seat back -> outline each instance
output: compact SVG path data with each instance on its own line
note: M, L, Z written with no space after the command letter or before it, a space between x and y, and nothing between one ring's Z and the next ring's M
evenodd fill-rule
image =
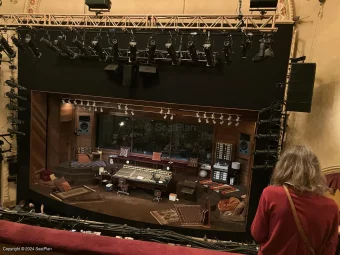
M194 182L185 180L184 182L184 186L189 188L193 188L193 190L196 186L196 183Z

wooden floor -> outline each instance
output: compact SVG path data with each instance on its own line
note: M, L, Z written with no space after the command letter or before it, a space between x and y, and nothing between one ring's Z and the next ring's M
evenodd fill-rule
M151 215L150 211L174 208L174 204L196 204L194 203L183 199L175 202L169 201L168 197L163 197L162 201L158 203L156 202L152 202L153 197L154 197L152 192L147 190L137 188L129 190L130 195L128 196L117 194L117 189L110 192L106 191L104 186L90 186L103 196L104 201L100 202L71 204L73 205L87 210L121 218L131 220L155 224L159 224L155 218ZM212 230L238 232L245 232L245 222L223 222L219 220L219 214L218 210L211 212L211 227L207 229L202 227L189 227L192 228L196 228L208 230ZM51 188L39 184L31 185L31 189L53 199L49 194L51 193ZM169 226L181 227L179 223L174 223Z

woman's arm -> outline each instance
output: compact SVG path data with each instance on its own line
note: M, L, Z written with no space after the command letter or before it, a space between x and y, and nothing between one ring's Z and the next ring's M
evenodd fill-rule
M268 240L269 226L269 211L267 207L267 193L265 188L261 196L256 214L251 227L251 233L255 241L259 244L263 243Z

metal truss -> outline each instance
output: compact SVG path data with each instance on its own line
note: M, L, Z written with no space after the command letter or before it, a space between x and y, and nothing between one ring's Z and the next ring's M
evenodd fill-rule
M277 31L276 23L277 15L244 15L240 16L236 15L91 15L70 15L48 14L0 14L0 26L5 27L20 27L24 26L31 27L52 27L75 28L93 28L100 29L109 28L132 29L139 29L190 30L239 30L269 32L273 32Z
M171 63L172 59L167 52L168 51L161 50L156 50L154 60L157 61L157 60ZM176 56L179 62L193 62L189 51L176 51ZM140 63L144 63L148 62L149 56L149 50L138 50L136 53L136 60ZM117 61L129 62L130 56L131 54L129 49L119 49ZM69 47L70 50L75 53L73 59L88 57L95 57L99 58L98 54L93 50L91 50L91 56L85 56L81 53L79 49L75 47ZM105 57L104 61L113 61L112 52L112 48L103 48L103 54ZM197 51L197 62L202 63L207 63L206 53ZM215 64L218 53L213 51L212 56L212 62ZM65 53L60 51L60 55L64 57L70 57Z

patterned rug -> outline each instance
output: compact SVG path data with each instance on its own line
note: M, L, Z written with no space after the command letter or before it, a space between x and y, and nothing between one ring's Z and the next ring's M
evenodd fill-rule
M86 193L88 194L79 195L74 197L69 198L64 201L70 204L76 204L91 203L104 202L104 200L101 194L94 192L90 193Z
M178 222L180 221L179 217L175 209L164 209L166 210L152 211L150 212L153 217L162 225L165 225Z
M179 216L180 222L182 226L203 226L204 216L205 218L205 213L206 213L200 205L190 205L180 204L176 204L174 205Z
M70 167L73 168L84 168L101 167L105 167L107 166L105 162L103 161L96 161L84 163L78 163L77 161L73 161L70 163Z
M53 197L54 196L62 200L69 199L73 197L80 196L78 195L83 195L89 193L93 193L93 191L85 187L78 187L80 188L75 188L70 190L66 192L63 192L53 193Z

